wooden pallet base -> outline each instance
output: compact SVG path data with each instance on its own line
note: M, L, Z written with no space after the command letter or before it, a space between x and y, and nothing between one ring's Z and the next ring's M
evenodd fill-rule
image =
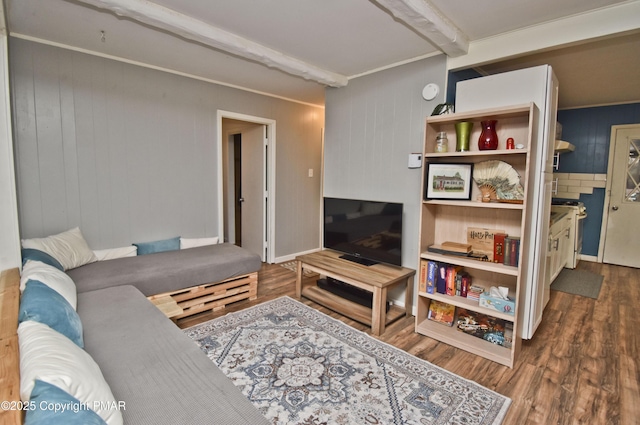
M206 311L216 311L224 308L228 305L235 302L246 299L253 300L257 299L257 292L258 272L252 273L232 278L219 282L200 285L177 291L156 294L147 298L156 304L169 296L176 302L180 309L173 309L168 315L172 320L176 320Z

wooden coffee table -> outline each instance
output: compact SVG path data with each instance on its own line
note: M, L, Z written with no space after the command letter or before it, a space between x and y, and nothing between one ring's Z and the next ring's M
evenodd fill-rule
M300 298L302 296L357 321L371 326L371 333L376 336L384 333L386 325L406 315L412 315L413 281L415 270L402 267L396 267L380 263L372 266L366 266L340 258L341 253L329 249L316 252L296 257L297 265L296 296ZM333 278L373 293L373 299L372 308L366 307L319 288L314 284L303 286L302 281L303 269L307 269L326 276ZM405 284L405 307L392 306L387 313L386 308L388 289L401 284Z

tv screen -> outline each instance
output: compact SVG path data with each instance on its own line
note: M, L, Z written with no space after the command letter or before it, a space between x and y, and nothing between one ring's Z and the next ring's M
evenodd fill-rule
M401 266L402 262L402 228L403 204L397 203L324 197L324 247L344 253L346 259L368 265L380 262Z

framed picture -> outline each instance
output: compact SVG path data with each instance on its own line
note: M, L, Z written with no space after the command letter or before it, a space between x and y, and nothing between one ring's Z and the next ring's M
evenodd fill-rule
M458 163L454 164L450 163L427 163L425 190L424 198L427 200L432 199L445 199L470 200L471 196L473 164Z

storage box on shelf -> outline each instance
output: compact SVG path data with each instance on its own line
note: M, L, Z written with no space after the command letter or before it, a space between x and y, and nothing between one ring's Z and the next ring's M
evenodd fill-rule
M506 299L497 297L490 294L490 292L486 292L482 294L481 293L479 301L480 307L486 308L511 315L515 315L515 297L511 294L506 297ZM495 315L495 312L490 313Z
M525 245L520 249L518 267L473 259L469 257L429 252L427 247L447 241L467 242L467 229L473 227L504 230L507 235L527 240L526 201L522 203L481 202L480 189L472 182L471 200L439 199L423 199L421 211L420 242L421 261L432 261L459 266L471 276L473 284L483 286L488 290L492 286L507 286L511 294L515 294L516 304L514 315L481 307L477 301L458 295L454 296L420 290L418 294L416 322L416 332L482 356L507 366L513 367L521 341L517 331L518 307L522 283L522 261L527 258ZM528 104L511 107L430 117L426 120L424 156L428 163L477 163L488 160L499 160L509 164L520 174L526 200L527 180L529 173L529 150L532 134L534 104ZM458 308L491 316L513 325L513 342L509 348L489 342L458 330L455 322L452 328L427 319L430 304L433 299L454 305ZM497 150L479 151L477 144L481 129L480 121L493 118L498 121L499 146ZM455 122L470 121L474 123L474 129L471 135L470 152L455 152ZM435 153L435 140L438 132L446 132L449 140L449 151L445 153ZM521 149L505 149L507 138L513 138L516 145L522 145ZM422 192L424 197L426 182L424 178ZM424 167L425 174L429 167Z

